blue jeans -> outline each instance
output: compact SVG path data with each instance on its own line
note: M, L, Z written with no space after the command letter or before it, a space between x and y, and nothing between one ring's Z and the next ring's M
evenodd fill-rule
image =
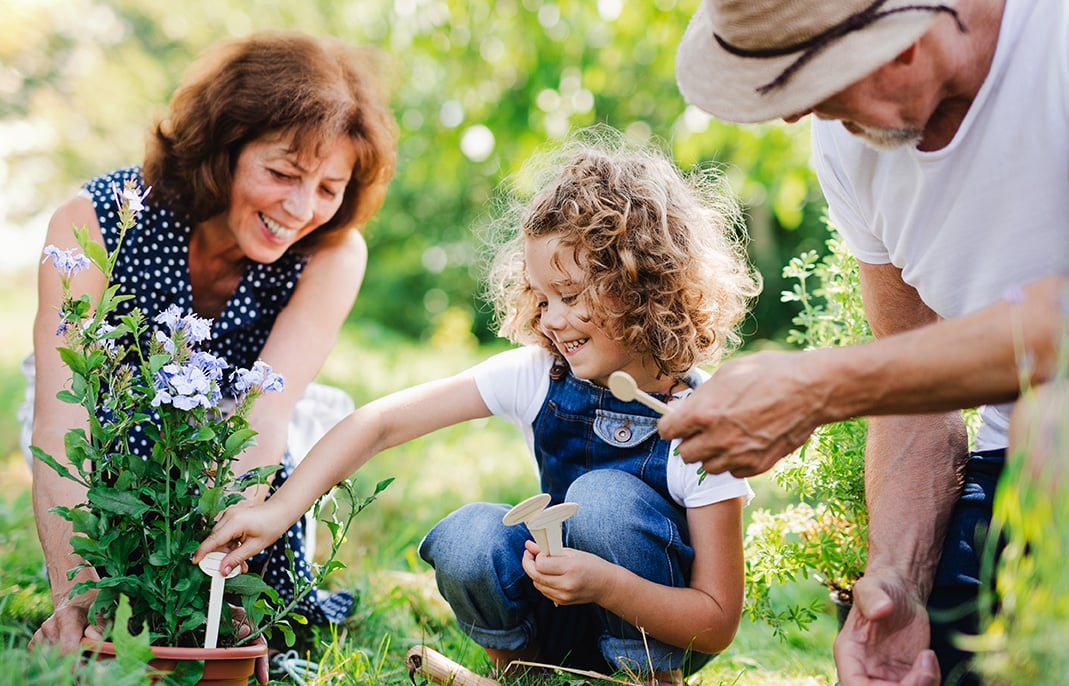
M995 493L1005 460L1004 449L971 453L966 466L965 481L961 496L954 509L928 603L931 633L931 646L937 656L945 685L958 686L980 684L980 678L967 667L972 654L954 646L953 641L957 634L976 634L980 631L979 593L981 582L981 565L989 531Z
M513 650L537 645L540 660L576 668L614 671L623 668L664 670L682 668L690 673L710 658L646 637L635 626L593 604L557 607L534 588L521 565L525 541L531 538L525 526L506 526L500 521L510 506L475 502L452 513L436 525L420 544L419 555L434 567L439 590L451 606L462 629L484 648ZM679 587L687 585L694 553L688 542L685 513L633 474L602 468L579 476L568 489L566 500L580 505L577 515L564 522L565 546L595 554L654 582Z

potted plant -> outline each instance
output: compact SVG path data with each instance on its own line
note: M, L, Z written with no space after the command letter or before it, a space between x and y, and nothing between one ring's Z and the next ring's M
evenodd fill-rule
M788 624L804 629L823 611L823 601L805 603L791 602L778 607L772 589L798 579L812 578L826 586L843 622L852 601L852 587L865 568L868 520L864 489L865 419L859 418L820 427L800 449L780 462L770 475L795 501L776 512L761 508L754 512L744 540L746 561L746 610L751 619L765 621L781 638ZM855 344L871 339L860 296L856 262L840 239L833 234L827 242L829 253L822 259L812 250L792 259L784 270L784 277L795 281L792 289L781 294L785 302L798 302L802 308L792 321L798 328L790 330L787 341L809 348Z
M84 566L95 567L101 578L76 584L71 595L97 591L88 613L113 633L120 651L160 646L203 651L211 578L189 559L221 511L243 499L242 492L254 484L267 482L277 467L261 467L236 476L232 469L237 458L256 438L246 419L258 395L281 389L284 381L263 362L229 372L233 388L241 395L230 412L221 407L220 383L228 372L226 361L198 348L210 335L210 321L172 308L150 317L135 308L122 315L117 305L128 299L111 280L117 254L89 239L87 229L74 227L81 253L46 247L45 252L59 272L64 294L58 333L65 338L58 353L71 372L71 385L58 395L65 402L81 405L87 412L89 430L73 429L64 436L69 468L34 445L33 456L86 488L86 502L53 510L73 525L72 547L85 562L68 573L71 577ZM286 605L258 576L245 574L226 581L225 591L240 600L250 632L240 637L230 606L224 603L216 650L237 649L248 666L246 680L256 659L266 656L265 629L279 627L290 645L294 637L285 620L301 594ZM356 503L349 483L341 484L351 506L347 515L327 523L334 537L331 555L304 592L342 565L333 559L353 517L385 487L385 481L371 497ZM120 246L126 231L135 225L145 194L134 185L114 189L120 209ZM107 282L100 298L70 296L70 279L77 271L94 266L103 272ZM150 442L152 454L142 457L130 449L136 439ZM192 674L206 655L194 652Z

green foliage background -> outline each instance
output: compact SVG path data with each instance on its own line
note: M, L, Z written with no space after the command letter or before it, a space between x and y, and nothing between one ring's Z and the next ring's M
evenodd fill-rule
M0 221L40 242L50 211L89 177L141 159L145 128L162 110L190 59L216 39L266 28L294 28L378 46L388 58L393 107L400 126L399 168L382 213L366 228L371 254L367 280L351 318L363 324L374 322L412 337L427 338L439 329L468 330L480 340L492 339L487 308L479 302L478 231L499 183L538 148L561 138L572 128L607 122L636 140L657 139L684 168L697 164L719 164L747 205L753 259L766 278L766 290L746 331L752 339L782 338L792 313L779 302L782 264L803 249L823 249L822 200L808 166L808 127L777 124L741 127L717 122L685 104L674 83L675 47L698 0L657 0L653 2L509 0L463 2L455 0L184 0L179 7L169 0L10 0L0 5L0 196Z
M388 59L393 109L400 125L399 166L382 211L366 228L371 256L365 283L338 347L321 373L321 380L348 389L359 403L407 385L462 369L495 351L487 307L479 301L479 234L499 185L534 152L578 127L608 123L636 141L657 139L684 169L697 165L719 166L746 207L752 259L765 278L765 290L743 332L749 344L784 343L798 304L780 302L783 264L808 249L825 254L824 202L808 165L809 135L806 125L728 125L685 105L674 83L675 48L699 0L557 0L181 0L3 0L0 4L0 245L0 266L21 241L26 257L0 281L0 453L5 506L0 509L0 548L15 567L0 574L0 662L9 674L26 660L23 645L47 611L47 591L28 513L28 478L18 450L14 413L23 392L17 364L30 349L34 275L49 214L88 178L141 159L147 125L159 114L192 58L217 39L261 29L292 28L378 46ZM536 487L525 450L511 428L490 420L475 427L453 427L369 464L363 484L397 475L398 480L350 531L350 575L342 585L366 589L350 640L363 647L394 635L387 664L397 667L410 639L436 645L455 658L475 662L470 643L456 632L446 610L434 606L433 584L413 554L414 544L441 515L471 499L519 500ZM802 684L833 682L830 658L833 619L823 616L807 633L792 634L788 649L760 625L745 623L730 653L720 657L703 683ZM766 481L757 486L767 506L785 497ZM400 672L369 683L409 683ZM812 599L814 590L802 585L790 592ZM99 683L121 683L111 674Z

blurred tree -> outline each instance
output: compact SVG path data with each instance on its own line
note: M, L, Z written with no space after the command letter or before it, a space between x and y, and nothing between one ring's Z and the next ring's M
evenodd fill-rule
M647 3L522 0L368 0L340 3L330 0L184 0L180 13L169 0L8 0L0 9L0 216L0 220L42 235L48 212L88 176L141 159L144 132L193 56L216 39L264 28L294 28L379 46L389 57L394 107L401 133L398 171L381 213L366 229L372 255L365 285L351 316L360 322L371 319L413 337L426 337L463 319L480 341L493 338L487 307L479 302L478 232L499 184L539 147L565 137L571 129L603 122L624 131L631 140L661 140L682 166L716 164L747 205L752 257L767 282L747 335L781 340L792 314L779 302L782 264L803 249L823 249L823 201L808 166L808 128L775 124L741 127L714 121L683 102L674 81L675 47L698 0L657 0Z

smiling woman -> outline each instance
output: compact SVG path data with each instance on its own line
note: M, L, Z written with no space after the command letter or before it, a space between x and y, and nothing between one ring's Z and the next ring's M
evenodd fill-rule
M92 180L53 215L45 242L63 250L76 246L72 226L86 226L89 236L116 256L113 281L130 299L120 303L115 312L176 310L215 320L207 350L239 368L262 358L286 379L285 389L256 407L248 421L258 433L257 444L241 455L236 471L280 464L271 489L283 484L294 467L288 427L306 390L330 350L359 289L365 270L367 249L358 229L380 208L395 162L395 127L379 83L374 53L331 39L320 39L293 32L264 32L219 44L199 59L173 96L167 113L152 129L143 165L123 168ZM34 502L38 529L47 560L55 610L34 637L75 649L85 627L89 594L69 597L74 583L95 579L97 570L82 566L70 580L66 573L81 563L70 546L71 525L48 510L75 504L87 494L34 464ZM52 456L64 456L63 434L88 422L82 411L55 398L69 379L57 351L55 312L63 297L55 275L40 272L39 307L34 328L35 368L33 443ZM289 572L291 552L299 578L311 578L303 547L303 522L298 522L282 540L250 563L285 599L295 587ZM342 620L352 607L351 594L310 594L295 609L314 623ZM114 189L129 182L152 187L137 223L124 234L118 231ZM105 288L99 275L84 272L70 279L74 294L99 299ZM131 438L129 451L149 455L153 442L143 433ZM245 492L250 499L264 499L267 486ZM224 386L223 394L233 398L236 389Z
M190 237L189 254L191 281L200 285L195 291L194 308L206 316L218 316L241 279L246 261L271 264L280 259L292 245L314 233L339 211L357 156L356 146L347 135L341 134L320 154L297 150L291 134L272 134L250 142L239 153L235 167L230 202L226 211L204 221Z

